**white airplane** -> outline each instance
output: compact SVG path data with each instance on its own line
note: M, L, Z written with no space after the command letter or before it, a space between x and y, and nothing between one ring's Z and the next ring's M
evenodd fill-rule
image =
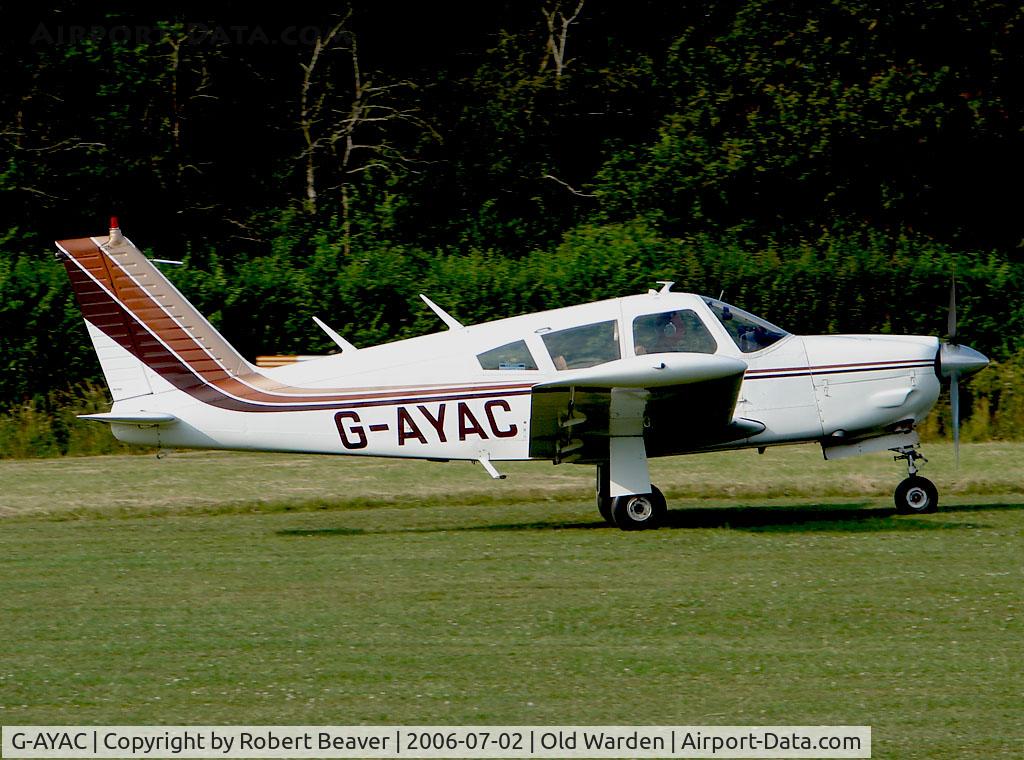
M657 291L465 326L423 296L448 329L435 334L358 349L317 319L341 352L266 370L245 360L112 222L108 236L58 241L58 256L67 269L114 402L109 412L81 416L109 424L119 441L161 447L187 447L478 461L493 478L501 478L493 462L538 459L596 465L598 507L605 519L625 530L657 527L666 511L665 497L649 480L648 457L816 441L828 460L890 449L909 471L894 493L897 509L906 513L934 511L939 501L935 485L918 474L919 438L915 428L938 400L941 379L950 379L957 442L958 378L989 363L981 353L956 343L955 298L951 297L948 343L928 336L854 335L798 336L720 300L672 290L668 281Z

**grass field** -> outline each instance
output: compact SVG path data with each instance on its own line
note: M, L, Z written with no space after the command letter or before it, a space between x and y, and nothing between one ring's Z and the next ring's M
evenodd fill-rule
M826 464L813 447L696 456L653 462L652 475L674 507L667 529L628 534L602 526L592 502L592 469L534 463L505 466L510 480L492 483L477 465L211 453L0 462L0 724L110 723L245 724L871 724L876 757L1020 757L1024 752L1024 444L968 445L957 472L948 446L930 445L925 473L939 485L944 511L928 516L894 516L890 493L903 473L885 454Z

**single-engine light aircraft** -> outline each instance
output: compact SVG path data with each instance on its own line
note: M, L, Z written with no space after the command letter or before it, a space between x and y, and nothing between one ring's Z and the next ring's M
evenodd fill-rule
M985 356L956 342L955 294L951 294L947 341L927 336L859 335L799 336L715 298L673 291L669 282L650 292L465 326L423 295L423 299L448 328L439 333L358 349L314 316L341 352L273 368L259 368L242 357L120 230L115 219L107 236L58 241L58 257L67 269L113 400L110 412L81 416L108 424L120 441L145 445L478 461L493 478L500 478L494 462L535 459L596 465L597 502L602 517L625 531L656 527L665 515L666 500L649 479L648 458L688 453L809 442L818 443L829 460L888 449L907 464L908 476L894 491L900 512L930 512L938 507L937 487L918 474L919 438L915 428L937 401L942 380L951 380L955 443L958 439L958 378L986 366Z

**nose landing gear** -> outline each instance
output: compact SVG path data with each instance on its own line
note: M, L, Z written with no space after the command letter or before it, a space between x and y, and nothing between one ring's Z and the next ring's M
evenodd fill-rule
M918 475L917 459L925 462L929 461L913 445L890 449L896 453L894 461L906 460L907 464L908 477L899 484L895 491L894 498L897 512L901 514L921 514L935 512L938 506L938 490L932 481Z

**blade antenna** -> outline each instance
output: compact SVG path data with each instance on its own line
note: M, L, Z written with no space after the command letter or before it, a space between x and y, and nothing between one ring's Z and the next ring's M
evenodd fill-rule
M343 352L352 352L359 349L348 341L317 317L313 315L312 319Z
M461 329L464 325L435 303L424 294L420 294L420 297L426 304L450 330Z

